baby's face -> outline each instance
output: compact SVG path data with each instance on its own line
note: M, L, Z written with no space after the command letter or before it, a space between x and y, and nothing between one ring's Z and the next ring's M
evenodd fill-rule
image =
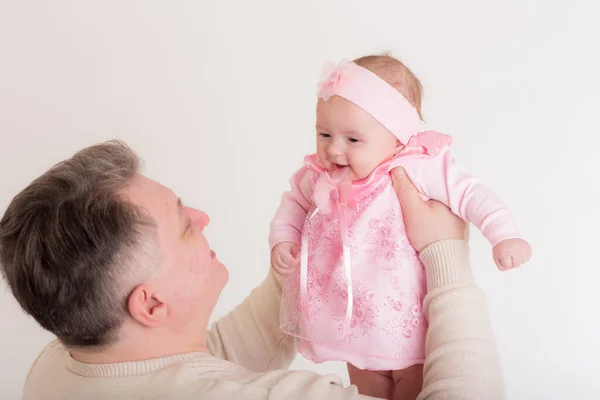
M351 180L359 180L367 177L377 166L391 158L403 148L395 136L369 114L353 103L339 96L334 96L326 101L320 99L317 104L316 132L317 136L317 154L324 167L330 172L345 168Z

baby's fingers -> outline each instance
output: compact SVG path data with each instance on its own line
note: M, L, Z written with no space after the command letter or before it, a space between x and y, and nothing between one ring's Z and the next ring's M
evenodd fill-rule
M279 274L284 276L289 274L289 270L291 270L281 261L274 261L273 264L273 269Z
M286 252L281 255L281 259L284 264L289 268L291 268L295 267L298 263L298 257L293 255L291 252Z
M513 268L513 260L511 256L507 253L505 252L496 256L495 259L496 263L498 267L501 271L505 271Z

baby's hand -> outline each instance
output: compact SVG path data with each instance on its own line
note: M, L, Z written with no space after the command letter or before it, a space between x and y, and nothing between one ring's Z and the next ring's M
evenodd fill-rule
M273 247L271 255L271 264L273 269L281 275L286 276L292 274L299 261L300 253L298 245L293 242L289 241L279 243Z
M493 251L494 260L498 268L502 271L504 271L518 267L529 260L531 257L531 247L527 242L521 239L507 239L500 242L494 246Z

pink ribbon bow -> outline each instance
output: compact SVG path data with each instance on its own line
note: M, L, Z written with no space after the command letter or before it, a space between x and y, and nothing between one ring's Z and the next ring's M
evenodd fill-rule
M350 63L346 60L341 60L338 64L330 63L326 64L323 68L321 78L318 83L317 87L318 89L317 93L318 97L327 100L336 94L336 90L338 86L343 73L347 68Z
M319 209L321 213L327 215L337 209L338 204L349 208L354 209L356 205L356 201L350 198L350 193L352 185L350 179L345 176L333 178L326 172L320 175L315 185L313 196L315 204Z

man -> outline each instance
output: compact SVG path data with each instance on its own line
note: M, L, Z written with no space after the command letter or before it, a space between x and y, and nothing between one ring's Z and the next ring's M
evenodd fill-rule
M0 262L3 273L17 301L41 326L58 336L38 357L25 382L24 399L193 399L361 399L354 386L344 388L339 377L319 375L311 372L286 370L295 354L295 340L281 333L278 322L281 281L273 273L238 307L208 330L208 321L229 274L209 246L202 231L210 219L203 212L184 206L169 189L138 173L139 158L124 144L114 141L86 148L42 175L14 198L0 222ZM465 224L438 204L423 204L405 176L400 174L399 195L404 208L421 207L419 221L406 221L409 238L420 253L429 276L429 292L425 307L435 342L429 353L436 352L434 364L426 364L423 398L459 393L469 393L474 398L496 398L502 395L501 377L482 295L472 283L464 241L439 239L462 239ZM462 339L470 354L479 355L464 365L464 349L451 344ZM463 320L443 312L448 307L461 307ZM451 323L455 329L450 335L438 336ZM482 321L473 325L473 317Z

